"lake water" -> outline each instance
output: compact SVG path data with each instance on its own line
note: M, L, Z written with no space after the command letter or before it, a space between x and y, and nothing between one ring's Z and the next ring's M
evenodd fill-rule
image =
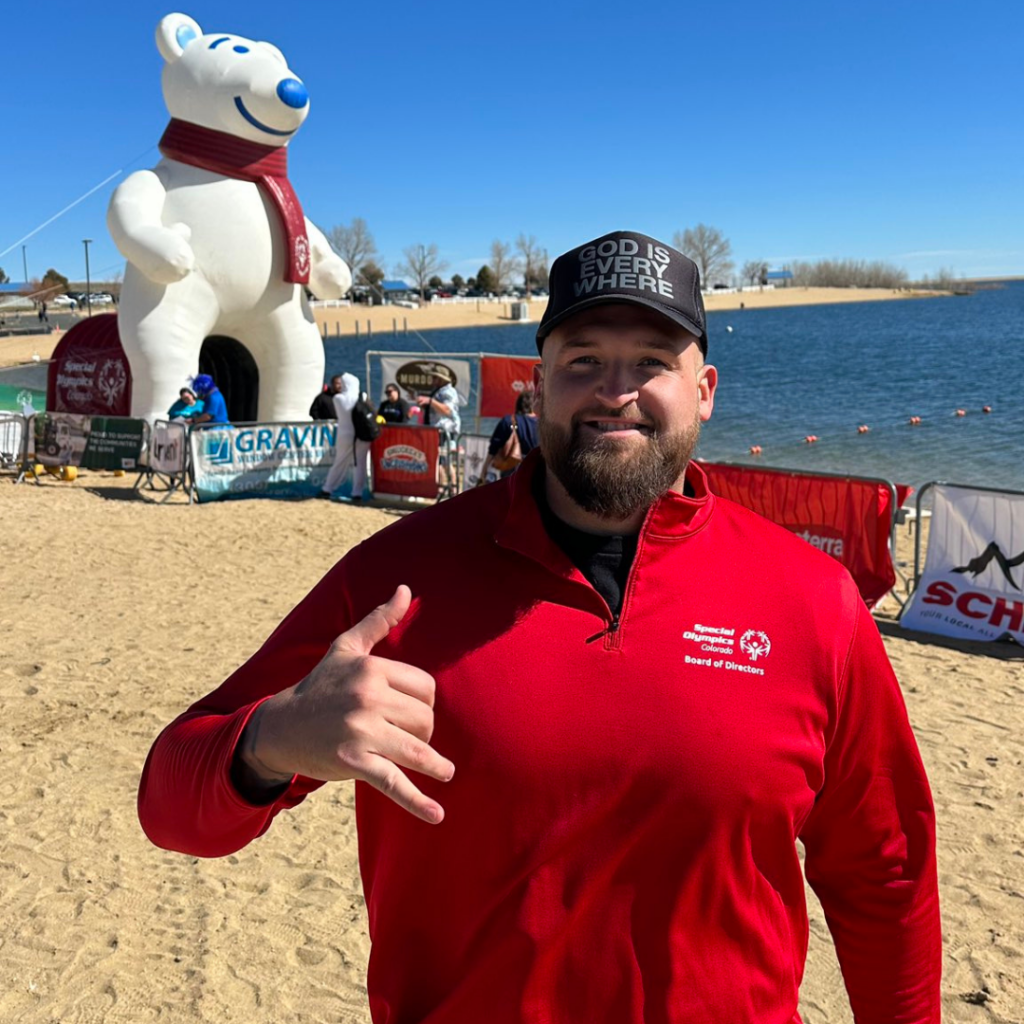
M878 477L919 486L930 479L1024 491L1024 281L964 296L710 313L709 317L709 359L718 367L720 378L714 414L702 433L699 455L707 459ZM536 324L511 324L494 327L375 334L372 338L328 338L325 344L329 374L347 371L366 381L366 350L395 350L428 357L431 349L448 353L534 354ZM383 381L370 379L370 391L376 401ZM474 430L474 419L464 415L464 430ZM494 421L483 420L479 430L489 433ZM763 447L760 457L748 454L752 445ZM922 417L920 426L908 426L910 416ZM814 445L802 442L808 434L820 437ZM856 433L860 423L871 427L867 434Z

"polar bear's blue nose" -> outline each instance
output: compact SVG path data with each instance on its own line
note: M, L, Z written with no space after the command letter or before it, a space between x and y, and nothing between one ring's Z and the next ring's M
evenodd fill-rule
M308 103L308 92L304 84L297 79L289 78L280 81L276 89L279 99L286 105L295 109L300 109Z

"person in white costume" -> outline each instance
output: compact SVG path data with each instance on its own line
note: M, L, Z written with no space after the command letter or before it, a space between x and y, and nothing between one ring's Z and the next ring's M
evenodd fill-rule
M368 462L371 442L356 439L352 411L360 397L361 392L359 380L349 372L341 375L341 389L334 394L333 398L337 427L334 462L324 482L320 497L329 498L343 482L347 474L352 470L352 485L351 494L353 501L361 502L368 475Z

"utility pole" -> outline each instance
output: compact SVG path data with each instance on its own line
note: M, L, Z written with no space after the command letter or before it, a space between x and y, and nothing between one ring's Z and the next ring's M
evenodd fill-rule
M23 244L21 247L22 251L23 259L23 279L26 284L28 281L27 262L26 251L27 246Z
M91 286L89 262L89 245L93 239L83 239L83 243L85 251L86 281L87 288L86 297L88 315L91 319Z

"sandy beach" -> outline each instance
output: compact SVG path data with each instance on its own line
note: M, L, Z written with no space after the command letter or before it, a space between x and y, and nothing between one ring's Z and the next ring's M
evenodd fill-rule
M253 652L283 616L349 547L393 520L389 512L314 502L241 501L190 507L178 501L159 506L110 474L83 472L76 482L11 485L12 474L0 474L0 690L5 710L0 729L5 768L0 785L0 1021L30 1024L161 1021L254 1024L369 1023L363 978L369 943L357 870L352 785L328 785L238 855L205 862L150 847L137 824L134 795L145 755L159 728ZM890 597L877 617L909 707L936 798L945 941L944 1014L947 1022L1020 1022L1024 1017L1024 666L1020 647L955 643L898 630ZM807 1024L848 1024L851 1018L821 912L812 902L810 954L801 1007ZM909 558L912 534L900 529L900 558Z
M456 302L429 303L419 307L347 305L316 305L313 311L319 330L328 335L390 335L395 331L482 326L498 326L512 323L510 302L482 299ZM882 289L830 288L780 288L753 292L710 294L704 298L707 311L739 310L741 304L748 309L934 297L943 293ZM0 337L0 367L28 362L36 358L47 361L63 334L56 331L48 335ZM527 304L530 322L539 322L546 306L546 299L537 298Z
M417 330L466 326L493 326L512 322L510 302L480 299L455 302L436 302L414 309L392 306L317 306L314 311L319 328L331 335L386 333L404 329ZM905 290L838 288L779 288L737 293L712 293L705 296L706 311L738 310L742 307L752 309L792 306L934 297L935 293ZM539 322L546 306L547 299L537 298L527 303L530 322Z

